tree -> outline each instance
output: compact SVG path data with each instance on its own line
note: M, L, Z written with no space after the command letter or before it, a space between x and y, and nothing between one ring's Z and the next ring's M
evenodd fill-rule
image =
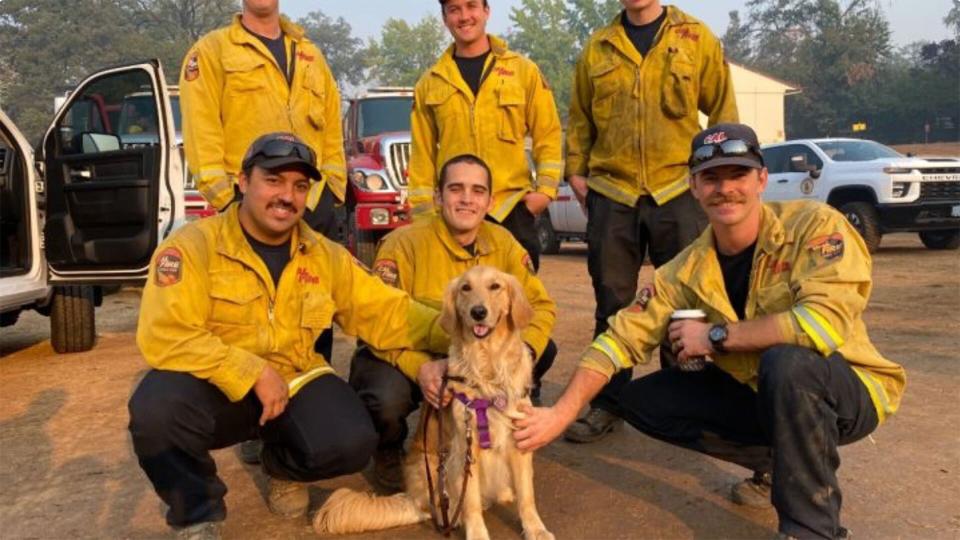
M960 41L960 0L953 0L953 5L949 11L943 22L952 30L956 41Z
M749 62L752 53L751 48L752 35L749 26L742 23L737 9L729 12L729 23L725 33L722 38L722 41L726 58L732 61L740 63Z
M444 27L435 16L426 16L413 26L403 20L391 18L386 21L382 28L380 42L370 39L367 50L366 65L370 71L370 77L385 85L410 86L414 85L421 75L433 65L444 49L445 35Z
M2 108L8 91L17 80L17 75L9 61L6 58L0 57L0 108Z
M576 44L576 56L593 32L602 27L607 25L622 8L619 0L566 0L564 8L564 14L567 30L572 33Z
M341 87L347 84L358 85L364 81L364 71L366 52L361 39L353 36L351 27L341 16L334 20L319 10L311 12L296 22L304 28L308 37L319 47L326 59L334 75Z

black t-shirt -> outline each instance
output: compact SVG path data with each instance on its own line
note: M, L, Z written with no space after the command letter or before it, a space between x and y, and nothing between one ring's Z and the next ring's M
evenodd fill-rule
M290 239L280 245L273 245L265 244L255 239L244 230L244 234L249 244L254 251L263 260L269 271L276 287L286 266L290 260Z
M285 76L289 85L292 77L288 66L286 45L285 47L284 33L282 31L278 38L274 39L267 38L244 27L250 34L258 38L264 44L274 57L278 65Z
M629 21L625 11L622 13L621 20L627 35L641 56L646 56L653 44L655 38L666 17L667 11L665 7L658 18L648 24L640 25L634 25Z
M749 286L753 257L756 246L755 242L739 253L730 256L724 255L717 251L717 256L721 269L728 298L740 321L745 319L745 307Z
M477 95L482 82L483 70L486 60L490 53L489 49L488 51L479 56L467 58L454 55L454 59L463 78L472 91L475 97Z
M472 256L476 256L476 241L464 246L462 247Z

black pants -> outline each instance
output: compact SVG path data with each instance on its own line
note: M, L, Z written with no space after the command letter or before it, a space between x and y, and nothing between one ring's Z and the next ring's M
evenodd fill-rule
M422 397L419 386L409 379L397 368L375 357L366 346L357 348L351 362L349 381L366 407L380 436L378 448L384 449L401 447L408 436L407 416L419 407ZM534 380L537 385L556 359L557 351L555 343L551 340L534 366Z
M607 330L607 319L632 301L636 295L638 275L646 254L657 268L669 261L699 236L706 227L707 219L698 203L688 191L659 207L651 197L642 197L634 207L623 205L590 190L587 197L588 221L587 231L588 251L588 268L592 281L596 302L594 337ZM632 370L623 370L616 374L590 405L618 414L617 396L632 377ZM665 367L672 364L673 355L668 344L660 347L661 365Z
M536 218L527 208L523 201L520 201L500 224L505 228L510 231L515 238L529 254L535 271L539 271L540 247L536 229ZM489 221L496 221L488 216Z
M308 482L354 473L365 467L376 446L377 434L362 403L352 389L336 376L322 376L305 385L290 401L285 412L262 427L257 424L262 411L261 403L252 391L243 400L231 403L218 388L206 381L182 372L151 370L140 383L129 402L130 426L134 450L142 467L160 498L168 505L167 523L176 528L200 522L225 520L226 510L223 498L227 489L216 473L216 465L209 450L222 448L259 436L264 442L262 465L270 476L285 480Z
M778 513L780 532L800 538L836 538L840 533L841 494L836 475L840 462L837 446L857 441L872 432L879 422L876 411L865 386L842 356L834 354L826 358L809 349L781 344L764 352L760 360L757 393L711 363L701 372L684 372L674 368L659 371L628 383L619 397L624 418L637 429L655 438L741 465L751 470L772 473L772 501Z

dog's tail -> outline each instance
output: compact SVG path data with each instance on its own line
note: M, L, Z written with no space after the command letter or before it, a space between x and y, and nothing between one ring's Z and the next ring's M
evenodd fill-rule
M429 515L421 510L415 500L405 493L401 493L390 496L378 496L372 493L363 493L344 488L335 491L318 511L313 520L314 530L319 533L345 534L379 530L418 523L429 518Z

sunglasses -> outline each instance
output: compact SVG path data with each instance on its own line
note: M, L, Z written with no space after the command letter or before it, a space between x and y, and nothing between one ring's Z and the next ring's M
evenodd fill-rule
M702 146L696 149L690 159L689 167L692 168L718 157L741 157L752 154L759 159L762 165L763 159L759 147L742 140L736 139L731 139L715 144L711 144Z
M243 169L250 169L258 157L275 158L296 156L312 166L316 165L316 157L314 151L308 146L299 142L280 139L275 139L266 143L255 153L244 160Z

